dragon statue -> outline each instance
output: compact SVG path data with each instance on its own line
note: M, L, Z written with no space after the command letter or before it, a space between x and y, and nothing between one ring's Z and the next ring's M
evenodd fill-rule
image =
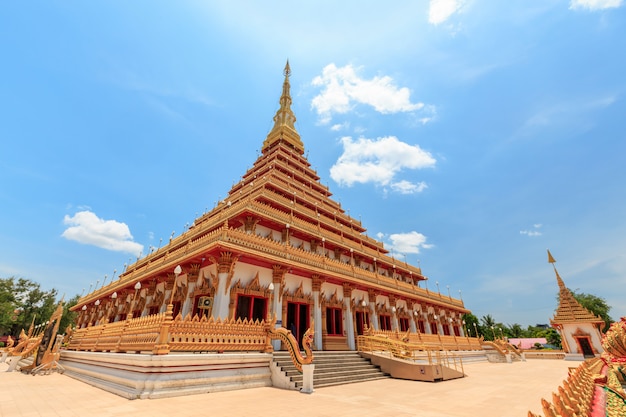
M311 325L303 335L302 346L307 355L303 357L299 349L298 342L290 330L282 327L275 329L276 319L275 315L271 323L269 331L269 335L271 339L277 339L282 341L288 350L293 363L298 371L302 373L302 365L311 364L314 358L311 348L314 338L314 324L312 321Z

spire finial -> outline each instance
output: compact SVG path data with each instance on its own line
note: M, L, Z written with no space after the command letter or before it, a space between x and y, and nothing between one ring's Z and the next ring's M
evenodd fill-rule
M291 72L289 62L289 60L287 60L286 63L284 70L284 72L283 72L286 78L288 78L290 76Z
M549 250L547 250L548 256L548 262L551 263L555 272L557 280L557 283L560 289L566 289L566 287L555 266L556 261L551 254Z
M264 153L273 145L278 142L286 143L290 147L295 150L301 155L304 153L304 146L295 127L296 118L291 108L292 98L291 100L289 78L291 71L288 59L283 72L285 77L283 84L282 93L279 101L280 107L273 118L274 125L263 144L262 151Z

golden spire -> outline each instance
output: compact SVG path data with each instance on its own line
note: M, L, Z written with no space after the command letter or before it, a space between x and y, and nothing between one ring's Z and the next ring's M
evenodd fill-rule
M263 144L262 151L263 153L276 142L282 141L294 149L300 154L304 154L304 146L295 127L296 118L291 108L292 100L290 94L290 90L289 77L291 72L288 60L284 70L285 75L282 92L279 103L280 107L273 119L274 125Z

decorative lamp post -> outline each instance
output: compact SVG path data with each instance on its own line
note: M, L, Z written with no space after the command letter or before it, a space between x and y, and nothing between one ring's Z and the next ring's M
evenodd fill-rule
M477 325L474 321L473 326L475 330L475 337L478 338L477 327Z

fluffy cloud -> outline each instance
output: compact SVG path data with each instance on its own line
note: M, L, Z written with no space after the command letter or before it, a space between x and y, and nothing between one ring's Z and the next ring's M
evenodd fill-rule
M570 9L578 9L599 10L611 8L617 8L621 6L624 0L571 0L570 5Z
M436 25L444 22L457 11L460 10L464 3L464 1L460 0L431 0L429 8L429 23Z
M351 137L340 138L344 148L343 153L331 168L330 173L332 179L341 185L351 186L355 183L372 183L383 186L390 185L393 190L407 194L423 191L427 187L425 183L414 184L404 180L393 182L394 177L403 169L417 169L433 167L436 161L431 154L423 150L417 145L412 145L399 141L396 137L390 136L374 140L363 138L353 141Z
M394 83L392 78L387 76L377 77L368 80L359 77L352 65L347 65L338 69L334 64L329 64L322 70L322 75L314 78L312 82L313 86L322 88L321 93L313 98L311 106L318 113L321 122L325 124L330 122L333 113L344 114L353 109L356 104L366 104L383 114L403 112L410 112L423 109L424 103L412 103L410 99L410 91L407 87L398 88Z
M404 233L392 234L388 237L390 249L395 253L404 254L419 254L421 249L428 249L434 246L426 243L427 238L422 234L413 230L412 232Z
M72 216L65 215L63 222L69 227L61 234L67 239L113 251L126 252L135 255L139 255L143 250L143 245L133 241L133 238L127 225L113 220L104 220L97 217L96 214L90 211L81 211Z

